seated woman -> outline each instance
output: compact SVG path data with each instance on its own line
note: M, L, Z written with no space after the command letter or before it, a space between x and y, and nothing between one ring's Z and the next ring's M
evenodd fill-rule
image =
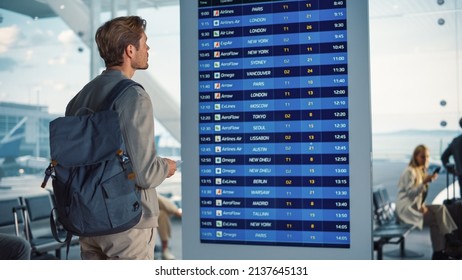
M433 252L432 259L448 259L450 258L446 251L446 246L456 246L460 245L453 234L457 227L455 223L447 209L444 205L425 205L423 199L429 184L438 177L437 173L428 175L427 170L429 162L429 150L425 145L420 145L415 148L410 162L406 168L401 174L398 185L398 191L396 205L396 212L401 222L417 226L419 229L423 229L424 224L429 226Z

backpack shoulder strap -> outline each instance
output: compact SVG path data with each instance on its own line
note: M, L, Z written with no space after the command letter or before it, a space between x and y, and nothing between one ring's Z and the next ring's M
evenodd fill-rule
M121 95L126 90L130 87L135 85L139 86L143 88L140 84L130 79L123 79L117 83L107 96L104 102L99 106L97 111L106 110L108 110L112 108L114 103Z

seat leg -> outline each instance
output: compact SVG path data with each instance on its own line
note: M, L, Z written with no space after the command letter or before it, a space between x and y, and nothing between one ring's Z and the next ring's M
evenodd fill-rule
M61 259L61 248L59 248L55 250L55 254L56 258Z
M381 240L379 240L374 244L377 251L377 260L383 260L383 250L384 242Z
M401 242L400 243L400 254L403 259L405 256L405 238L403 237Z

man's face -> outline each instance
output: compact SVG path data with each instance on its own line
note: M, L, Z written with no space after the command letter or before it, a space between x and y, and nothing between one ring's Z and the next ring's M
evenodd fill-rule
M138 50L135 50L135 55L133 60L132 61L132 68L135 69L139 69L143 70L148 68L149 64L148 63L148 56L149 56L148 52L150 48L147 44L147 37L145 33L143 33L139 43L140 46Z

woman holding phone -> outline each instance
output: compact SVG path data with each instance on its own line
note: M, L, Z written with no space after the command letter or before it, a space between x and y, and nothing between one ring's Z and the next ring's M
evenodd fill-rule
M427 171L430 157L428 148L424 145L418 145L414 150L412 157L408 165L402 173L398 183L398 191L396 205L396 213L401 222L413 225L421 229L425 225L430 227L430 234L433 250L432 260L451 259L446 251L448 247L461 246L462 242L458 240L452 232L458 228L455 223L450 214L444 205L425 205L424 201L424 197L429 184L435 180L438 176L437 172L428 175Z

